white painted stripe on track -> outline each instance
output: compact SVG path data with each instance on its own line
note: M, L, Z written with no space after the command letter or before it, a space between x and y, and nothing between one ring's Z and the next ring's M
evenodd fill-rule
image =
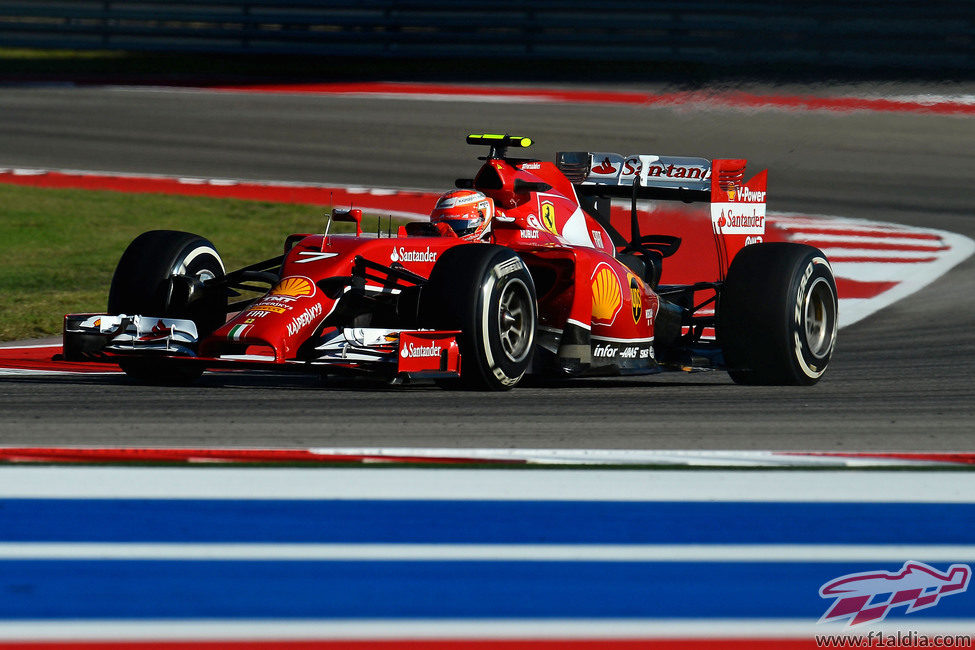
M971 94L954 94L948 95L923 93L921 94L893 95L889 96L874 96L869 98L900 102L916 103L924 105L929 105L941 103L975 104L975 95Z
M0 543L0 560L150 560L231 561L498 561L671 562L903 562L905 558L934 562L975 562L975 545L847 545L815 544L605 544L349 544L191 543Z
M861 281L874 281L897 282L895 286L875 297L867 299L841 299L838 319L840 328L849 326L927 286L972 255L975 250L975 241L962 235L946 231L831 215L806 215L798 213L777 213L769 220L774 226L786 230L791 241L821 241L826 236L815 233L804 233L802 229L831 230L841 234L853 228L878 229L890 229L890 238L878 237L875 243L890 244L898 235L913 234L924 234L937 237L945 250L899 251L882 248L865 249L821 247L827 257L900 258L908 259L912 257L928 258L935 257L934 261L917 264L838 262L833 266L836 276ZM902 238L904 243L910 245L924 245L924 241ZM874 238L858 237L854 241L869 242Z
M923 248L926 253L939 252L942 248L939 240L920 239L905 237L898 237L895 232L886 237L864 234L863 235L810 233L799 231L791 231L793 237L820 242L841 243L872 244L887 246L894 248L904 246Z
M886 280L898 282L895 286L861 305L841 309L838 318L840 327L848 326L886 307L915 293L942 276L975 252L975 241L964 236L947 232L941 232L942 238L949 250L939 252L937 261L919 265L919 268L904 269L902 273L895 275L888 274ZM856 274L857 279L861 279L860 273Z
M64 641L185 640L233 640L400 639L615 639L666 638L697 639L720 638L811 638L817 634L840 634L849 631L843 626L816 623L808 619L609 619L434 619L415 621L399 619L331 620L186 620L174 619L63 621L54 620L0 621L0 640ZM975 632L975 620L924 619L871 625L868 630L888 634L913 632L917 635L970 634Z
M818 236L825 237L839 236L858 237L875 237L885 241L897 236L914 243L927 244L938 242L940 238L935 234L924 231L917 232L913 227L903 226L899 228L886 227L880 222L874 227L821 223L805 223L800 226L784 223L774 218L776 213L772 212L773 222L778 228L786 230L791 234L812 237Z
M945 474L937 471L902 471L850 472L830 470L761 470L745 472L714 470L619 470L449 469L291 468L134 468L124 467L0 466L0 498L173 499L295 499L565 501L609 501L632 502L677 501L748 502L864 502L971 503L975 498L975 472Z
M436 193L436 190L413 188L365 187L359 184L346 184L260 179L238 179L204 178L205 184L225 186L241 185L254 186L265 186L273 188L331 188L340 189L350 193L380 196L388 196L403 193ZM101 179L114 177L137 180L142 179L173 181L180 180L181 177L168 174L143 173L106 170L85 170L65 168L46 168L14 169L10 166L0 166L0 173L10 172L16 175L41 175L52 173L74 176L93 177Z
M906 262L830 262L835 277L847 279L857 282L897 282L902 274L908 273L918 265ZM842 310L845 300L851 300L840 297Z
M739 450L670 450L608 449L454 448L372 448L339 447L335 448L310 448L309 452L322 455L439 458L467 458L489 460L522 460L530 463L553 464L672 465L706 467L841 467L865 467L941 465L932 461L907 461L902 458L887 458L875 456L857 456L845 457L769 451Z
M914 263L913 260L928 260L932 258L937 258L942 251L910 251L882 249L833 248L820 246L819 248L826 254L835 273L837 265L846 263L835 259L852 258L850 257L879 260L875 262L868 261L848 263L852 269L856 270L863 264L887 264L891 263L879 261L894 258L908 264ZM854 273L851 277L859 279L858 275Z
M773 211L768 213L774 217L773 222L776 227L793 233L826 234L832 233L859 236L891 237L896 236L906 236L910 239L921 242L938 240L937 236L926 229L913 226L863 220L854 223L848 218L833 216L824 221L821 217L828 215L794 217L790 215L795 213L781 213Z

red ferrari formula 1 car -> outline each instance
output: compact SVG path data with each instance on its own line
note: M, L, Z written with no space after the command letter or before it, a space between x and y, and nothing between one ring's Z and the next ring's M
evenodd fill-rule
M323 234L288 235L283 255L227 273L216 248L203 237L183 232L150 231L135 239L120 259L110 289L107 313L66 315L63 352L68 360L115 360L130 377L147 382L192 382L207 368L291 369L326 374L370 374L398 382L426 378L477 389L509 389L527 374L558 376L628 375L706 369L726 369L736 382L751 384L813 384L829 366L837 329L837 293L830 265L821 251L798 243L765 243L766 171L744 181L745 161L589 152L560 152L554 162L508 156L509 149L531 146L528 138L486 134L468 136L467 143L491 147L476 175L439 199L429 222L413 222L390 234L362 235L359 210L334 210ZM356 234L328 234L332 220L356 221Z

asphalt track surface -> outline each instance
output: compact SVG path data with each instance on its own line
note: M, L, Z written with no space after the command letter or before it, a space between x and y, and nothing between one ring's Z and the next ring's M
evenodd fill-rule
M0 431L4 445L490 447L839 450L972 450L975 409L975 258L970 258L927 288L842 331L832 365L822 382L811 388L737 386L723 373L573 381L555 385L529 385L504 394L445 392L432 387L389 388L373 384L328 385L307 377L210 374L192 388L141 387L115 376L0 376ZM522 104L324 96L183 92L144 89L0 88L0 165L301 181L441 190L475 169L474 151L462 143L468 131L510 132L535 138L534 154L548 159L556 150L593 150L748 158L751 170L769 169L769 209L864 218L942 229L975 238L972 184L975 166L975 118L908 113L836 113L569 104Z

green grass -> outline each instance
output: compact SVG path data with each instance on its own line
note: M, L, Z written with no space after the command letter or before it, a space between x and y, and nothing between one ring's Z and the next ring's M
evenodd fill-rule
M83 51L75 50L49 50L26 48L0 48L0 60L8 59L20 61L43 60L73 60L96 59L121 59L127 57L127 53L122 51L90 50Z
M142 232L157 229L185 230L205 236L215 244L229 270L280 254L286 235L296 232L320 232L324 224L325 207L224 199L79 190L45 189L0 184L0 341L60 335L64 313L104 310L115 265L128 244ZM334 223L331 232L347 231L355 226L345 223ZM375 219L365 219L364 230L375 229Z

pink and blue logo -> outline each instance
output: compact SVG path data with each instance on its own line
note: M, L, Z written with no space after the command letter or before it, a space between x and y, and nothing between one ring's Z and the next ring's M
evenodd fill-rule
M818 622L845 621L851 626L884 620L894 607L906 606L906 614L937 605L942 596L960 594L967 590L971 574L970 566L963 564L953 564L943 573L921 562L909 561L897 572L873 571L844 575L822 585L819 593L822 598L837 598Z

